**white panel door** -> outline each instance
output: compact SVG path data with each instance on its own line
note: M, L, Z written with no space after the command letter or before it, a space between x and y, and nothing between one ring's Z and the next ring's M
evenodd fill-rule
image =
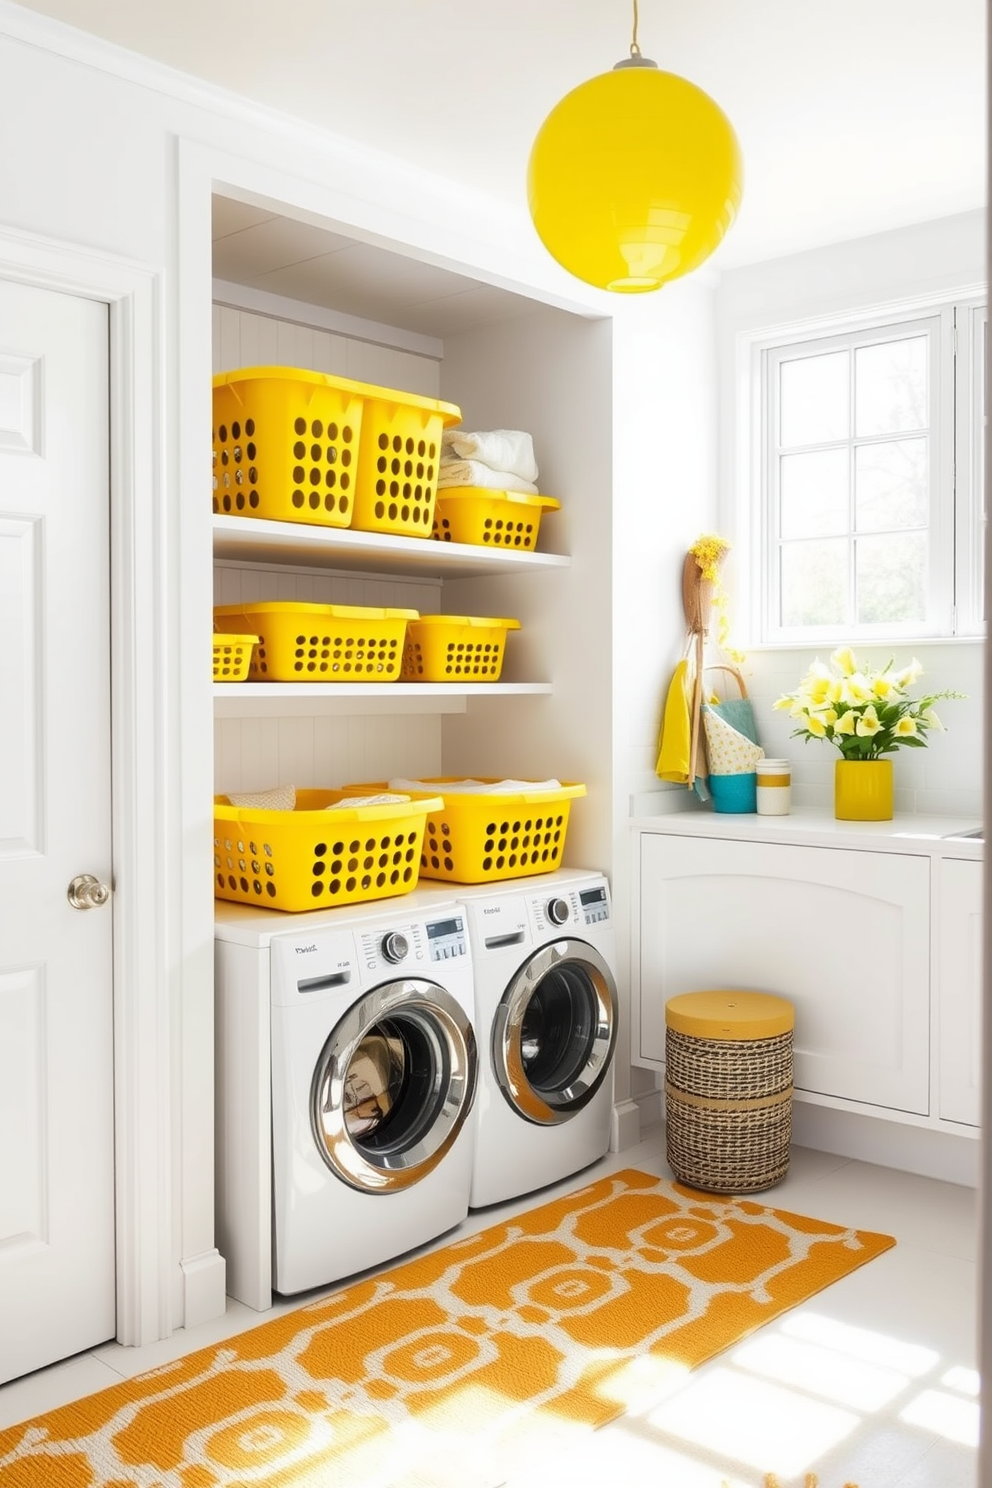
M108 308L95 301L0 280L0 969L0 1382L108 1339L115 1332L112 930L112 902L92 909L73 909L66 896L70 880L83 873L111 883L109 587L109 393Z
M795 1083L798 1090L921 1114L929 1111L929 862L921 856L644 834L641 839L640 941L640 1057L664 1060L665 1004L671 996L694 990L741 989L770 992L788 999L795 1009Z
M939 945L938 950L939 1068L939 1116L978 1127L981 1114L983 952L983 863L975 861L945 859L939 865L938 892Z

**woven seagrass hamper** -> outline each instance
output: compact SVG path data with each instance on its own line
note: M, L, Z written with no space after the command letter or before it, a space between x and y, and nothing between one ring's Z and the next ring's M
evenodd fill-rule
M666 1081L667 1159L675 1177L688 1186L711 1192L741 1194L768 1189L784 1177L789 1165L792 1120L794 1012L790 1002L774 995L743 991L709 990L678 995L666 1003Z

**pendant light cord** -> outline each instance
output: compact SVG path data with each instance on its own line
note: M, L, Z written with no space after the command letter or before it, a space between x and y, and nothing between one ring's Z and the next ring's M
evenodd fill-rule
M630 47L630 56L639 58L641 54L638 42L638 33L639 17L638 0L632 0L633 6L633 20L632 39Z

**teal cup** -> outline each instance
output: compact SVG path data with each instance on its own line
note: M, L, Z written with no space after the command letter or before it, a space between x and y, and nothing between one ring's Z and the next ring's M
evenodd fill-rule
M714 811L726 813L757 813L756 784L756 772L721 775L712 773L708 778L708 785L712 796Z

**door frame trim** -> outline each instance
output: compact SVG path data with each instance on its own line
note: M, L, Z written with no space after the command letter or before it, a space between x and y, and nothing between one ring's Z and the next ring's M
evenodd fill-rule
M117 1340L139 1345L169 1335L174 1325L172 1242L173 1097L169 967L183 964L175 952L182 931L177 912L183 866L173 838L166 830L170 778L178 767L178 737L167 706L179 674L175 648L164 644L169 628L169 573L176 540L167 525L162 451L161 286L159 276L144 265L87 248L0 226L0 277L10 282L101 301L109 306L110 428L112 841L114 881L114 1057Z

